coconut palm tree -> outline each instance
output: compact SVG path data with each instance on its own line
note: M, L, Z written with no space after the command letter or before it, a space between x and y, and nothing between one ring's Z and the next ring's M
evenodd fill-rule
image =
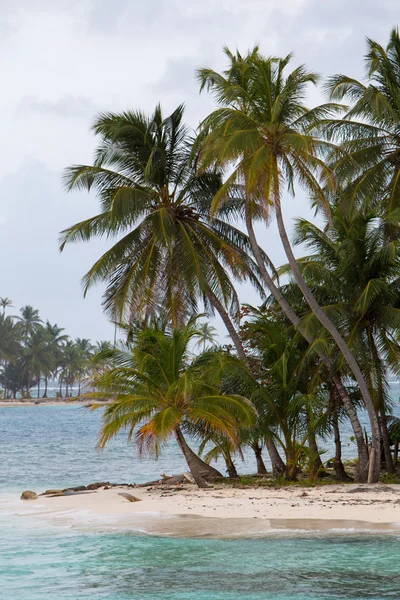
M347 331L346 340L359 361L368 383L379 418L385 453L386 468L390 472L394 472L386 416L390 403L388 392L388 368L395 374L400 373L400 349L397 333L400 327L400 247L397 241L388 242L385 229L379 220L377 208L364 203L363 210L343 211L340 200L332 211L333 228L324 231L314 224L302 219L298 221L296 229L296 243L303 243L314 253L299 260L299 265L306 280L327 307L326 311L332 313L332 318L341 324L342 331Z
M203 164L233 165L233 172L216 194L213 204L213 212L230 197L232 186L244 192L246 207L246 222L258 266L265 282L291 321L298 326L300 321L276 289L257 251L252 224L253 217L262 217L266 222L275 210L280 237L294 276L300 289L313 312L339 348L360 388L367 408L372 430L372 448L369 473L369 481L379 480L379 428L372 399L361 369L339 330L317 302L302 276L291 247L282 214L282 196L285 186L293 195L296 182L309 193L317 204L328 210L324 188L331 187L334 183L331 171L322 159L328 154L331 160L338 153L335 147L314 135L312 131L325 119L334 115L341 107L331 103L309 110L303 105L307 86L318 81L318 76L301 66L286 74L292 55L283 59L262 57L257 48L247 57L235 56L226 49L231 67L222 75L209 69L199 70L200 86L212 91L220 107L204 120L199 142L203 147ZM353 410L339 378L335 375L335 381L349 411ZM359 448L365 460L365 449L362 450L361 431L357 432Z
M7 298L0 298L0 306L2 307L3 311L3 316L5 315L6 309L13 306L12 303L12 302L9 298L5 297Z
M209 343L212 345L215 343L217 331L215 327L211 326L207 321L198 325L198 330L200 333L198 341L196 342L196 346L199 347L202 345L203 352L205 352L207 344Z
M193 318L186 326L165 330L154 327L140 331L130 352L111 350L104 354L113 361L113 366L107 369L95 379L96 397L110 397L114 402L104 410L99 446L103 447L122 430L127 430L129 440L135 440L141 453L145 450L157 453L171 436L175 437L196 482L200 487L206 487L204 477L209 475L210 469L189 447L184 436L185 425L202 425L236 444L238 425L250 426L255 415L254 409L250 402L241 396L222 394L219 388L227 357L219 353L210 352L193 359L188 348L200 333ZM231 356L230 361L236 361Z
M39 311L28 304L20 309L21 315L14 318L18 321L21 332L24 338L27 338L35 333L43 323L39 315Z
M345 200L348 206L351 200L359 205L373 197L381 209L381 214L387 225L387 234L394 225L393 236L398 237L400 209L400 137L399 133L400 115L400 99L398 90L400 86L400 37L398 27L392 29L386 49L374 40L367 39L367 52L365 56L366 82L364 83L345 75L336 75L328 79L326 89L332 99L348 99L351 105L343 120L325 123L326 132L340 141L346 151L346 155L334 165L339 180L348 184Z
M65 173L66 190L95 189L101 202L101 213L63 231L61 235L61 250L69 243L105 236L117 239L116 243L94 264L84 278L85 293L93 285L101 281L108 282L103 304L113 319L120 322L141 319L159 307L168 312L173 323L178 325L197 309L198 302L201 298L208 309L218 311L228 329L239 355L244 360L245 355L237 333L228 313L237 316L239 301L230 276L239 281L250 279L262 294L255 272L255 266L247 253L251 251L247 236L228 222L237 217L237 202L225 206L210 220L210 204L221 183L221 174L214 170L198 173L189 132L183 122L183 106L179 106L170 116L164 118L159 105L151 118L139 112L100 115L92 129L100 140L93 165L69 167Z
M20 355L21 349L21 340L20 331L11 317L0 314L0 362L4 361L5 362L11 361L15 359Z
M24 369L28 379L27 392L29 397L32 381L36 379L38 390L38 399L40 395L40 384L42 376L48 376L51 372L53 364L53 356L48 345L48 337L44 328L39 328L31 334L26 343L23 350L23 357Z
M52 324L47 320L44 328L47 336L47 340L48 348L53 357L53 361L51 373L44 376L45 387L43 395L43 398L47 398L49 374L55 378L58 368L62 353L62 346L68 339L68 335L61 333L65 330L56 324Z

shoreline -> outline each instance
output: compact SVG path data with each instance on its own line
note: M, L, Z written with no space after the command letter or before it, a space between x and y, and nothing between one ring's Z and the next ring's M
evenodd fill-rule
M191 485L159 488L115 487L93 491L85 491L59 497L39 496L34 500L20 501L18 515L30 515L87 531L102 531L141 532L152 535L167 535L175 537L259 537L278 531L283 533L343 531L352 532L356 531L387 532L400 532L400 485L366 485L350 484L345 486L339 485L322 488L276 488L229 488L217 485L207 490L201 490ZM120 493L130 493L141 500L136 502L130 502Z
M0 407L27 407L50 406L86 406L93 403L89 399L81 398L62 399L52 398L44 399L42 398L38 399L33 398L29 399L9 399L5 400L0 398ZM108 404L108 401L96 401L95 404Z

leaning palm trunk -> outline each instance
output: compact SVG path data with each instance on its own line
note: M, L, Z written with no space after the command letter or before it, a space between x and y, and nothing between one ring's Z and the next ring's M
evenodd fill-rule
M279 232L284 249L294 276L299 287L311 309L324 328L328 331L334 340L346 361L354 376L359 386L368 414L371 426L372 442L368 479L369 483L379 482L380 466L379 456L380 446L380 435L378 422L372 398L362 372L357 361L347 345L344 339L334 324L320 306L303 278L292 250L286 231L282 215L279 192L275 193L275 207Z
M208 486L204 478L213 479L223 476L221 473L200 459L191 449L188 445L179 426L175 430L175 436L179 446L186 459L189 469L198 487L204 488Z
M262 456L262 450L261 446L257 443L255 443L251 446L254 452L256 458L257 468L257 474L262 476L267 474L267 470L264 462Z
M315 351L327 367L332 376L332 380L334 384L348 416L353 430L357 445L358 453L358 477L359 481L363 482L367 480L368 472L368 464L369 458L367 445L364 439L363 430L356 411L344 385L343 385L340 374L334 371L332 363L328 356L316 346ZM270 292L279 305L282 311L292 324L306 340L311 346L314 341L313 337L307 331L303 331L300 325L300 319L296 313L287 301L270 276L267 270L256 238L248 205L246 201L246 224L253 253L263 279Z
M220 316L235 346L237 352L240 359L246 362L246 355L238 333L237 332L230 318L228 313L225 309L222 304L209 287L205 292L208 299L212 306L216 309Z
M287 468L278 451L274 441L271 437L266 437L265 443L266 445L271 462L273 475L275 477L280 477L286 472Z

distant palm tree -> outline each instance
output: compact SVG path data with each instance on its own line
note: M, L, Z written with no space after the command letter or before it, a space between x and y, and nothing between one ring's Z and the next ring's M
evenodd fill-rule
M68 339L68 335L62 333L64 330L64 328L60 328L57 324L51 324L47 319L45 326L45 331L47 336L47 340L48 347L52 354L53 358L53 363L51 372L51 376L55 377L57 372L62 352L62 346ZM45 388L43 398L47 398L48 385L49 375L44 375L45 383Z
M0 305L3 309L3 317L7 308L12 307L13 307L12 302L9 298L5 297L7 298L0 298Z
M153 450L156 454L171 436L175 437L196 482L200 487L205 487L203 476L210 472L211 467L205 464L189 447L183 434L185 423L203 425L237 445L237 429L239 424L250 425L255 415L253 406L242 396L221 394L218 387L224 367L220 353L207 353L193 360L190 358L189 345L199 334L193 319L187 326L167 331L156 329L145 329L138 333L136 343L130 352L111 350L107 354L114 364L93 381L99 398L109 397L115 400L104 411L99 446L103 447L122 430L127 430L129 440L135 439L140 451Z
M5 361L11 361L15 359L19 356L21 349L21 338L19 329L14 323L13 318L0 313L0 362Z
M90 340L85 338L75 338L75 344L79 351L80 355L80 367L78 371L78 397L81 393L82 378L87 375L92 356L93 346Z
M27 305L20 309L21 315L23 316L16 316L15 319L19 322L19 326L24 337L27 338L36 332L42 324L43 322L39 315L39 311L31 306Z
M201 347L199 346L203 345L203 352L205 352L206 347L207 343L214 344L216 337L217 331L215 327L211 326L208 322L204 322L197 326L199 333L199 338L195 345Z
M48 376L51 372L53 364L53 356L48 345L48 337L44 328L39 328L31 334L27 341L23 350L23 357L24 369L28 378L28 383L27 392L29 397L33 379L36 379L38 388L38 399L40 394L40 384L42 376Z

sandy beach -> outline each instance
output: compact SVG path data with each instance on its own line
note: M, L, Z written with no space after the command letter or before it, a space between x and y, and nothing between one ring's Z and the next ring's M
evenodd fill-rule
M225 486L215 486L207 490L201 490L191 486L183 486L160 489L118 487L78 493L74 495L55 497L40 496L35 500L23 503L43 517L92 526L95 522L97 526L118 525L130 529L141 529L151 533L194 536L199 535L251 535L274 529L297 529L312 530L345 529L400 530L400 485L339 485L303 489L295 487L273 489L267 488L232 489ZM140 502L130 502L120 494L128 493L140 498Z

